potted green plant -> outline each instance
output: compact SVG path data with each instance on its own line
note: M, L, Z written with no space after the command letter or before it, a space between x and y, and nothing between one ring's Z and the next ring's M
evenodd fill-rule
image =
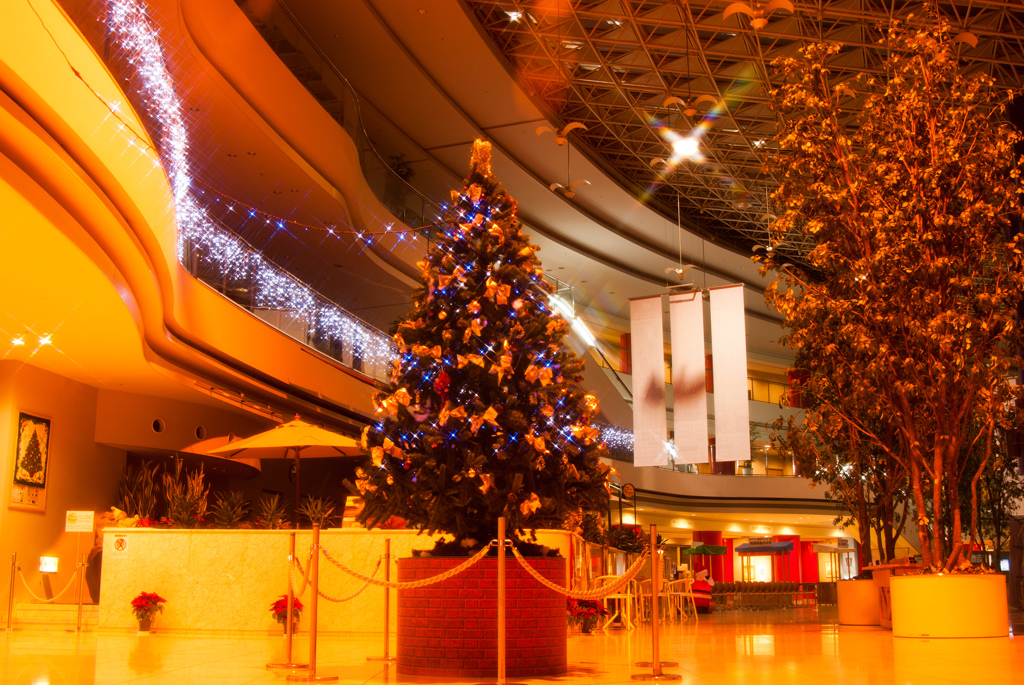
M236 491L231 491L227 493L217 493L215 502L210 508L213 526L217 528L231 529L238 528L249 511L249 503L245 501L243 493Z
M301 516L309 521L311 525L317 525L322 529L326 529L334 524L336 517L334 513L336 505L331 499L327 497L321 498L317 497L307 496L303 501L298 511Z
M131 601L133 613L138 621L140 632L149 632L151 628L152 619L155 614L162 611L162 606L167 600L161 597L156 593L142 592Z
M285 633L287 633L287 626L286 622L288 598L287 595L281 595L271 606L271 611L274 617L275 621L283 626ZM303 606L298 597L293 597L292 602L292 633L297 632Z
M255 515L255 527L261 529L269 529L274 530L288 528L287 512L284 506L281 502L281 498L279 494L272 495L264 495L260 498Z
M569 623L578 627L582 633L591 633L597 625L608 613L607 609L596 600L590 600L567 598L567 605Z

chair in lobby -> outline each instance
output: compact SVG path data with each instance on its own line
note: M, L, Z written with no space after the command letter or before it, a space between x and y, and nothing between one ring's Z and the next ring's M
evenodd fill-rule
M688 620L688 613L692 611L695 620L698 620L694 595L692 589L694 580L691 578L687 578L668 583L668 595L673 617L678 615L681 620Z
M602 626L602 630L606 630L618 617L622 626L628 630L633 630L636 626L633 620L633 615L637 607L638 592L636 580L632 580L616 592L606 596L602 600L605 607L609 612L609 617ZM610 575L595 578L596 587L611 585L618 580L620 576ZM614 612L609 607L609 603L614 603Z

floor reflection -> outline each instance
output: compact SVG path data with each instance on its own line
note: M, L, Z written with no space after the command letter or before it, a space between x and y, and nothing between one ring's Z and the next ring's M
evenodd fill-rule
M764 611L729 611L661 627L661 660L678 662L680 667L664 669L681 675L683 685L832 684L938 685L1024 682L1014 666L1024 663L1024 643L1018 638L971 640L898 640L881 628L836 626L834 608ZM267 670L264 664L284 659L284 641L278 634L193 634L158 632L147 636L124 632L18 631L0 634L3 651L3 682L15 685L121 685L179 685L284 683L286 673ZM634 664L652 659L650 627L569 637L570 670L563 676L524 682L600 685L631 683L630 675L652 671ZM437 680L397 676L393 667L365 660L381 652L381 635L340 633L323 635L318 643L318 673L339 676L341 684L441 683ZM308 652L308 634L296 638L295 657L304 660Z

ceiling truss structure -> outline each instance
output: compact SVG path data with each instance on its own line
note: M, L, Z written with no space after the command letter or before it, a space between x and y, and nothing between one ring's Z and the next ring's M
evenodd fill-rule
M733 0L463 0L477 21L507 60L523 87L562 125L579 121L587 127L572 134L593 159L634 193L669 216L675 216L677 201L681 207L680 224L746 253L768 241L769 195L778 183L767 164L775 147L777 117L769 106L769 92L778 85L770 63L775 58L792 55L809 42L834 41L846 45L829 66L839 81L852 81L860 73L879 73L885 50L878 42L891 18L923 12L922 0L793 0L794 13L781 8L767 14L765 26L756 30L746 12L723 16ZM1019 0L939 0L928 2L950 21L955 33L971 32L978 44L955 43L965 71L989 73L1001 87L1019 89L1024 83L1024 3ZM668 158L672 151L660 131L666 128L684 136L703 122L705 132L701 139L702 163L684 162L669 171L651 160ZM783 251L794 261L801 261L809 246L789 238ZM768 3L749 0L749 8L763 16ZM859 95L845 104L851 116L860 105Z

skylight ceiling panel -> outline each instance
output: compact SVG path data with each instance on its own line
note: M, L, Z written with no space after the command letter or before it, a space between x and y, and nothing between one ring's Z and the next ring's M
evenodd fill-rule
M616 82L604 67L577 75L574 81L591 86L600 85L608 87L614 87Z
M612 63L632 68L639 68L649 70L653 68L653 63L645 50L638 49L630 51L615 58Z
M602 22L588 32L590 39L596 43L636 46L643 44L630 24L624 24L620 26L610 25L606 22Z
M549 59L548 52L543 45L536 41L530 41L521 43L517 45L506 54L511 60L529 59L541 59L545 60Z
M870 34L866 26L860 23L854 23L852 24L840 25L827 32L823 38L827 41L864 46L874 42L873 38Z
M833 70L832 79L836 78L836 72L840 69L853 73L860 72L875 64L875 60L871 60L871 49L861 47L857 47L840 52L828 62L829 69Z
M767 103L767 101L747 103L738 111L733 114L736 116L751 121L773 126L777 120L776 114Z
M694 36L688 34L688 29L681 28L672 32L654 39L650 41L651 44L666 48L676 49L685 51L689 48L695 47L696 40Z
M744 58L752 57L757 55L756 47L752 45L745 35L739 34L730 36L727 34L719 34L719 39L705 45L706 50L716 54L729 55Z
M741 61L732 61L731 64L724 61L715 66L713 70L717 77L723 78L740 79L752 81L760 77L755 62L748 60ZM732 85L728 90L733 90Z
M867 10L867 4L865 0L827 0L823 5L823 12L832 15L838 14L844 16L849 15L862 16L866 14ZM887 8L882 7L883 12L887 12Z
M772 60L782 57L797 57L800 50L806 43L795 41L791 43L781 43L768 52L764 54L765 62L770 65Z
M690 54L681 56L665 64L662 68L666 71L689 76L690 75L704 72L704 66L699 56L691 52Z
M801 40L805 37L803 20L799 14L779 13L774 13L769 16L770 23L763 29L753 34L761 39L762 43L769 42L773 43L779 40Z
M684 22L685 18L681 7L674 3L659 3L653 9L641 13L637 13L638 17L643 20L654 21L661 23L669 23L676 24Z
M627 9L626 4L620 0L599 0L593 3L581 2L576 5L576 11L581 14L596 15L602 18L610 17L622 20L632 15Z
M644 95L652 91L664 92L668 90L666 83L659 72L655 70L654 70L635 76L628 78L627 83L631 86L646 89Z

